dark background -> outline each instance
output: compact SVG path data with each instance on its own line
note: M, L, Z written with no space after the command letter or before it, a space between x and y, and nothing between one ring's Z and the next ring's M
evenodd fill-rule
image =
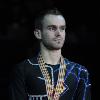
M9 76L14 65L34 54L38 51L34 48L37 48L37 42L33 34L33 23L34 15L39 11L42 9L45 9L49 7L54 6L58 7L62 12L65 17L67 23L66 36L66 41L64 46L62 50L63 55L70 60L81 64L85 66L88 70L90 74L90 79L92 86L92 90L91 88L92 94L92 100L96 100L97 96L97 89L99 84L97 80L97 79L99 75L99 67L97 63L98 48L97 41L97 36L99 33L99 28L100 10L99 3L95 1L91 2L83 1L71 1L69 2L65 0L11 0L7 1L3 0L0 0L0 99L3 98L3 100L7 100L8 98L8 94Z

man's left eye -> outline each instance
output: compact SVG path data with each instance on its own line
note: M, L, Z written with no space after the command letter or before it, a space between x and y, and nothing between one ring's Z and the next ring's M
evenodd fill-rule
M65 30L65 27L61 27L60 30Z

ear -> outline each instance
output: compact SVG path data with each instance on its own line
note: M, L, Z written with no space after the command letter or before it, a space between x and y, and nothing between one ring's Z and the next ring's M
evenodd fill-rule
M37 39L41 39L41 30L37 29L35 29L34 32L34 34Z

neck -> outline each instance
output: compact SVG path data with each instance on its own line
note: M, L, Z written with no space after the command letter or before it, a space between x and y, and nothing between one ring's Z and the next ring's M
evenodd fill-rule
M59 63L60 63L61 53L61 49L57 50L51 50L47 49L44 45L40 45L40 50L43 58L45 62L45 63L55 65Z

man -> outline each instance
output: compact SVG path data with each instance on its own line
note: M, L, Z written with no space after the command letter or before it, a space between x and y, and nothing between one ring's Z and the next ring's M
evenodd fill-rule
M34 57L27 59L16 66L14 72L12 80L10 86L10 90L9 92L10 96L10 100L89 100L91 99L90 94L90 86L88 74L87 69L83 66L76 63L70 61L62 56L61 51L61 47L62 49L65 39L65 35L66 35L65 31L66 27L66 23L64 18L62 14L56 9L50 9L40 13L40 14L35 20L35 26L34 33L35 37L39 40L40 46L40 50L39 54L35 57Z

